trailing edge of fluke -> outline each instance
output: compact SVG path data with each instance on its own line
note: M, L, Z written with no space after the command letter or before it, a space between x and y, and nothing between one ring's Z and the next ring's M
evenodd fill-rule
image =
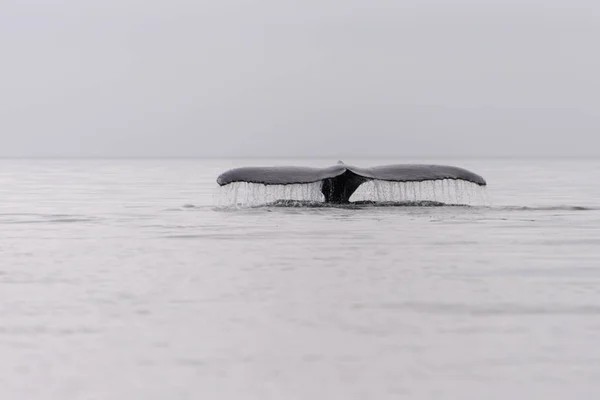
M321 189L327 203L348 203L350 197L361 184L370 180L377 180L403 182L412 182L431 181L449 179L467 181L482 186L486 186L486 181L480 176L462 168L450 166L417 164L403 164L379 166L368 168L358 168L340 162L336 165L325 168L299 167L290 166L272 167L246 167L233 169L225 172L217 178L217 183L221 186L236 182L244 182L271 185L303 184L323 181Z

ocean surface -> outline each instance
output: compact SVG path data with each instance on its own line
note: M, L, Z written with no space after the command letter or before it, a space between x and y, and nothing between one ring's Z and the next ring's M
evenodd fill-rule
M411 160L343 160L363 167L395 162L432 162L466 167L488 179L487 204L469 207L216 207L217 175L235 166L288 164L326 166L338 160L0 160L0 398L10 400L109 400L223 399L230 400L397 399L596 399L600 397L600 160L495 159Z

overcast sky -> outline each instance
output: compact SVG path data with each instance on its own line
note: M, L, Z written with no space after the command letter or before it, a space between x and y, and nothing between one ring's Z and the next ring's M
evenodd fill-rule
M515 156L600 156L600 0L248 0L1 0L0 15L0 156L94 157L285 156L331 157L382 156L456 157Z

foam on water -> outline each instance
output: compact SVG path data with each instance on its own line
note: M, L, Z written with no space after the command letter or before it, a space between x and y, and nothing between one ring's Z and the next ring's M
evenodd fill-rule
M415 182L397 182L374 180L363 183L350 198L350 202L372 202L385 204L396 203L402 204L427 202L451 205L484 205L488 204L486 188L467 181L446 179L447 180ZM306 184L270 185L242 182L237 182L219 187L219 192L215 197L215 204L219 207L251 207L275 203L279 201L288 201L311 202L315 203L324 202L324 196L321 192L322 181Z

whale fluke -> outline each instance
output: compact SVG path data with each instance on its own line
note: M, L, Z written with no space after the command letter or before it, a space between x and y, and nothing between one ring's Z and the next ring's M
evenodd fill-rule
M246 167L233 169L225 172L217 178L217 183L221 186L236 182L245 182L272 185L304 184L322 181L321 190L325 197L325 202L336 203L346 203L357 188L363 183L369 180L377 180L403 182L418 182L450 179L467 181L484 187L487 183L482 177L470 171L459 167L439 165L409 164L386 165L367 168L361 168L347 165L340 161L336 165L325 168L299 167L290 166L274 167Z
M345 166L338 165L327 168L295 167L293 166L271 167L245 167L233 169L225 172L219 176L217 180L218 184L222 186L234 182L243 182L258 183L268 185L280 185L310 183L315 182L334 177L341 174L346 170Z

